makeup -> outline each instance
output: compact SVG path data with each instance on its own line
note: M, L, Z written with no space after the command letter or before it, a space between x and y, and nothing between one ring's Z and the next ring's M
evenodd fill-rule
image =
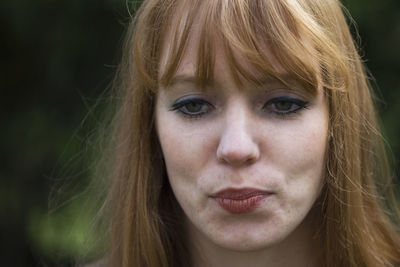
M252 188L242 188L238 189L232 188L227 188L229 189L221 190L211 197L218 203L220 207L232 214L239 214L248 213L252 212L258 208L267 197L271 195L271 193L264 191Z

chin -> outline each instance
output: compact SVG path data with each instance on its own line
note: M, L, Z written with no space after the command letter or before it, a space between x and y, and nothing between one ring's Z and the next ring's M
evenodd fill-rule
M278 231L272 231L275 232L271 235L265 233L261 233L257 231L248 231L240 233L226 233L222 236L210 237L214 244L222 248L234 251L241 252L248 252L261 250L270 248L275 246L284 241L288 237L288 233L282 233Z

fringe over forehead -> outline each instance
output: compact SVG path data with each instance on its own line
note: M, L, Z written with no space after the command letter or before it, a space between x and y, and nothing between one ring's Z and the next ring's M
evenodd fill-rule
M342 14L335 0L306 0L300 1L284 0L155 0L146 3L138 13L134 50L136 68L147 83L147 88L156 91L159 86L165 87L170 84L185 54L188 42L192 38L193 26L196 22L198 45L195 66L195 77L200 87L213 82L216 45L221 44L231 75L239 87L245 81L257 84L263 78L273 78L285 83L283 76L289 76L311 93L315 93L318 86L330 89L346 90L350 72L345 61L347 60L345 44L341 39L341 26L334 22L336 17ZM165 68L160 72L160 61L163 57ZM252 66L251 71L243 65L243 60ZM276 64L271 64L271 56Z

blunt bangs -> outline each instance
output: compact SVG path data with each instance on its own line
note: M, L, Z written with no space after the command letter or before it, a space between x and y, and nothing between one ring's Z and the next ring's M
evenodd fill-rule
M214 81L214 69L216 46L221 46L231 74L240 89L244 82L257 84L266 79L275 79L290 87L286 77L289 77L310 93L315 94L318 87L343 91L348 87L348 70L338 47L334 46L329 38L317 23L316 18L303 7L288 3L280 3L280 1L271 1L249 0L245 1L233 0L228 1L218 0L203 0L201 1L185 1L180 7L176 6L170 14L179 14L170 17L164 25L172 25L172 30L159 39L168 42L169 48L165 62L165 68L158 76L157 86L167 87L172 81L184 55L189 41L193 36L193 25L200 26L196 31L197 49L195 68L195 78L199 87L203 88Z

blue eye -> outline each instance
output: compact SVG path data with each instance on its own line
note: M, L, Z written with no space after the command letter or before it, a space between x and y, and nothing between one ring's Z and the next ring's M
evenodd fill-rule
M172 110L174 110L179 112L186 116L190 117L191 118L199 117L208 113L213 109L213 106L208 102L202 99L194 98L190 98L192 99L186 99L180 100L172 105L171 111Z
M288 115L294 113L295 113L300 110L308 107L308 102L297 98L286 96L280 96L282 97L277 97L270 100L266 102L263 108L278 115Z

